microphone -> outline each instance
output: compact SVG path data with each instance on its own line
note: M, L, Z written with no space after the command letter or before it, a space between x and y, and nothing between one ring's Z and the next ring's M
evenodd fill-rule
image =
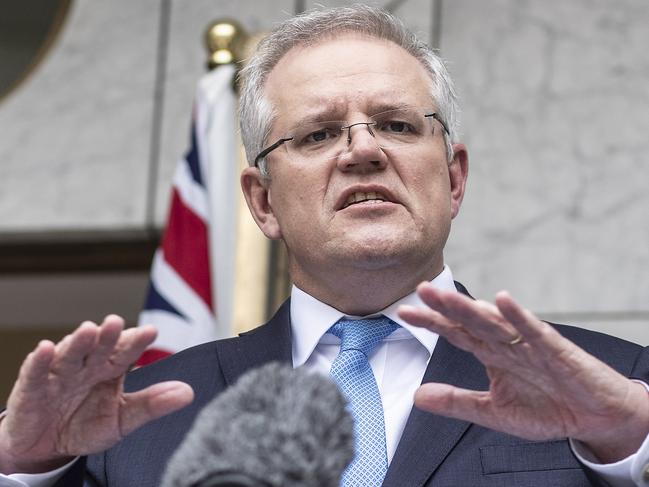
M231 387L207 404L198 415L192 427L168 464L162 482L162 487L338 487L343 472L354 456L353 421L346 407L346 401L336 385L327 377L277 363L271 363L246 373Z

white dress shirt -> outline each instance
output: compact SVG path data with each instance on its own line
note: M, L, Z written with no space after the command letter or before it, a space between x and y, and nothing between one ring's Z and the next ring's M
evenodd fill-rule
M397 323L400 327L380 343L369 356L369 362L373 371L382 399L386 429L387 462L391 461L413 405L413 394L421 383L429 360L437 343L438 335L427 330L410 325L397 316L398 305L405 304L419 306L424 305L416 294L412 293L373 316L384 315ZM340 339L326 331L342 317L356 319L361 317L347 315L319 301L293 285L291 296L291 326L293 346L293 367L302 366L328 376L332 363L339 353ZM432 282L442 289L455 290L452 275L447 266Z
M386 428L386 441L388 461L392 460L413 404L413 394L420 384L437 342L438 334L410 325L399 318L395 312L400 304L424 305L414 292L372 316L385 315L401 326L374 349L369 359L382 398ZM357 318L361 317L347 315L319 301L293 285L291 296L291 308L292 354L294 367L305 367L317 373L328 375L332 363L339 351L340 339L326 331L342 317ZM638 452L616 463L603 465L598 463L584 446L571 441L571 445L579 460L608 481L612 487L649 487L649 477L644 479L644 472L649 466L649 435ZM16 474L9 476L0 475L0 487L51 487L71 464L52 472L36 475ZM432 282L437 288L455 290L452 274L447 266Z

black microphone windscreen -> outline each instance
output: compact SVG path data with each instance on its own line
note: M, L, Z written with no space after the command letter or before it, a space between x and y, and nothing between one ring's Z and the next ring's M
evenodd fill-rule
M235 384L205 406L199 414L184 441L172 457L163 478L162 487L252 486L257 487L338 487L342 473L354 456L353 426L351 417L346 409L346 402L336 385L327 377L276 363L272 363L246 373ZM220 483L219 478L240 478L239 483Z

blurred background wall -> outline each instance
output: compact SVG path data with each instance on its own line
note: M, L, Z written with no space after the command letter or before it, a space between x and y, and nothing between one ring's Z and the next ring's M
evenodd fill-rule
M425 40L441 50L456 81L463 109L462 135L469 149L471 166L467 198L454 226L445 258L456 276L476 297L491 299L497 290L505 288L546 319L579 324L645 344L649 343L649 82L649 4L644 0L568 0L561 2L510 0L386 0L374 3L388 7ZM206 69L202 35L210 20L231 16L253 33L271 28L273 24L316 3L294 0L153 0L97 2L82 0L51 2L47 8L39 0L0 1L0 135L0 401L5 398L22 356L41 338L58 338L85 319L97 320L112 311L135 323L147 287L149 265L166 217L171 177L178 159L186 149L195 84ZM352 2L318 1L331 6Z

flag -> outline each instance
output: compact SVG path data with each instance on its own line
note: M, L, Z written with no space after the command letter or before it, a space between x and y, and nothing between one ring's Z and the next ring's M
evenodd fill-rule
M199 81L194 105L190 148L185 157L179 161L173 179L168 219L161 243L153 258L148 293L138 324L154 324L158 330L158 338L139 358L137 365L146 365L188 347L231 335L231 330L236 231L238 154L236 134L236 102L233 87L234 66L224 65L206 74Z

